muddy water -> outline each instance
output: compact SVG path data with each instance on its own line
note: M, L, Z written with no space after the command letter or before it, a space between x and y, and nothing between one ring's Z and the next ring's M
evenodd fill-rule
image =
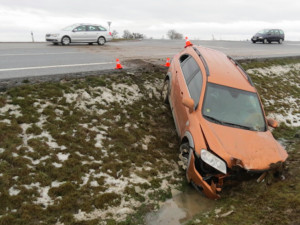
M202 194L198 192L194 189L189 186L184 191L173 195L173 198L168 200L162 205L158 211L149 213L145 219L147 225L164 225L168 224L173 225L179 225L188 221L193 218L196 214L202 213L208 211L212 209L215 201L207 198Z

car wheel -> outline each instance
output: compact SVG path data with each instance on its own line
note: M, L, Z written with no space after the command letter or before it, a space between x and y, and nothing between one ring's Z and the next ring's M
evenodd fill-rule
M61 41L62 45L69 45L71 43L71 39L67 36L64 36Z
M170 83L169 79L166 79L164 82L161 92L161 96L164 103L168 104L169 102L169 97L170 87Z
M278 43L281 44L283 43L283 39L279 39Z
M263 41L263 44L267 44L268 42L267 38L266 40L265 38Z
M253 40L251 40L253 41L251 42L255 44L257 42Z
M104 37L99 37L97 42L99 46L100 45L104 45L106 41Z
M185 170L187 170L189 157L190 152L190 148L189 143L184 143L180 145L180 152L179 156L180 160L180 163L179 163L181 167Z

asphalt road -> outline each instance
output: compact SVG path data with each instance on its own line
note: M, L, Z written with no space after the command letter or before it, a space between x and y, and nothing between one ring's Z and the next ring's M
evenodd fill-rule
M185 44L183 39L174 41L168 40L143 40L141 41L126 41L106 43L104 46L81 44L66 46L57 46L47 43L0 43L0 79L20 78L36 76L93 71L112 69L116 66L115 60L119 58L122 63L129 59L143 59L158 63L163 63L167 57L171 57L182 50ZM300 42L285 42L281 45L276 43L270 44L255 44L245 41L204 41L192 40L192 44L200 45L215 49L223 52L237 59L246 58L264 58L273 57L300 56Z

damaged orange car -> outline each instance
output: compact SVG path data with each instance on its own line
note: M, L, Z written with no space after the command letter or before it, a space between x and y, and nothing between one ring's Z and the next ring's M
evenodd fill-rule
M234 177L252 174L258 176L262 179L267 172L280 171L288 156L287 152L283 148L273 137L267 126L276 127L278 123L271 119L266 119L262 104L255 88L249 76L238 63L221 52L200 46L188 46L180 53L174 56L163 85L162 96L165 102L170 104L177 132L181 140L180 157L183 168L186 169L186 176L188 181L210 198L217 199L222 188L223 182Z

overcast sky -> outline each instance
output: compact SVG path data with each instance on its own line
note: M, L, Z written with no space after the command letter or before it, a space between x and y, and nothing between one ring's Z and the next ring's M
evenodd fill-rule
M214 39L231 40L243 40L250 39L253 34L257 31L264 28L280 28L284 30L287 40L300 41L300 1L292 0L172 0L150 0L146 1L136 0L113 0L109 1L97 0L0 0L0 41L31 41L30 31L33 31L36 41L45 41L45 34L59 29L75 23L96 23L108 27L107 21L112 21L111 30L116 30L121 37L125 29L134 32L138 32L144 34L148 37L159 38L167 38L166 34L169 29L173 29L192 39L211 40L214 35Z

